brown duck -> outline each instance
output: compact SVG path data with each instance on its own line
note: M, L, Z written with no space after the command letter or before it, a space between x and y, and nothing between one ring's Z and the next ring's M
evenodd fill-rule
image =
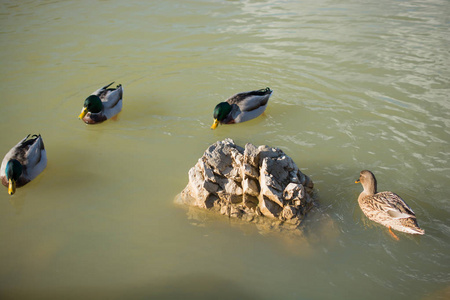
M360 172L360 178L354 183L361 183L364 189L364 191L359 195L358 200L359 205L364 214L371 220L381 224L389 228L389 232L398 240L398 237L393 233L391 229L411 234L418 234L422 235L426 232L418 226L415 214L413 211L405 202L401 197L394 193L389 191L383 192L377 192L377 182L373 173L367 169Z

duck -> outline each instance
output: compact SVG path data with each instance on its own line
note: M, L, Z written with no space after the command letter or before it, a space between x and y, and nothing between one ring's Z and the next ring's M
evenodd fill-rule
M115 116L122 110L122 106L123 88L120 83L116 88L108 88L115 82L113 82L97 90L85 99L84 105L80 115L79 114L79 119L81 119L87 124L95 124L100 123Z
M0 177L3 185L8 187L8 194L13 195L16 191L16 187L20 187L26 184L38 176L47 166L47 157L46 152L41 134L35 135L28 134L28 135L12 148L10 150L5 156L2 162L0 170Z
M232 96L225 101L218 104L216 106L213 113L214 122L210 129L216 129L219 124L232 124L244 122L256 118L264 112L267 107L269 99L273 92L268 86L264 89L238 93Z
M364 190L360 194L358 198L359 205L364 214L371 220L389 228L389 232L396 240L400 239L392 232L392 229L398 231L410 234L415 234L422 235L426 232L418 226L415 213L413 211L399 195L389 191L381 192L377 192L377 181L374 174L368 170L364 170L360 172L359 179L354 182L362 184Z

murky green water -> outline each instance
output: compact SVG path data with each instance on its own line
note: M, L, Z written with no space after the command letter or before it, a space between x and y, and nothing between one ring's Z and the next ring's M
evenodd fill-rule
M0 151L2 156L28 133L42 133L50 162L45 172L10 198L5 188L0 192L0 295L2 299L137 299L448 299L450 292L450 187L450 115L449 28L450 2L446 0L418 1L275 1L0 1L0 52L1 128ZM305 237L289 238L259 233L253 226L238 226L222 218L191 218L187 211L173 204L174 197L187 185L187 173L210 143L229 137L239 144L265 144L283 149L315 183L321 205L304 222ZM391 190L401 195L412 207L427 235L420 237L399 234L400 241L393 240L385 228L366 221L356 201L362 187L353 183L363 168L376 173L380 190ZM242 124L210 130L213 106L234 93L270 86L275 91L264 116ZM124 108L118 119L96 126L86 126L77 118L86 95L113 80L124 85Z

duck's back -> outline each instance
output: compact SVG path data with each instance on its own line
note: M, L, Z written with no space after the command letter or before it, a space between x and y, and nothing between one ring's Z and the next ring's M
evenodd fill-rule
M398 231L415 234L422 234L425 232L418 226L415 214L409 206L404 201L401 197L394 193L389 191L373 194L375 195L365 195L361 194L358 200L359 205L364 214L371 220Z

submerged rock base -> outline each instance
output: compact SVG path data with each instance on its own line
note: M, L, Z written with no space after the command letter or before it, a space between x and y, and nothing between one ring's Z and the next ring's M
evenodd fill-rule
M177 201L188 205L214 211L226 216L239 218L251 222L260 222L261 217L266 217L271 222L275 221L284 222L297 227L306 214L314 206L313 193L313 183L310 178L301 172L291 158L286 155L282 150L266 146L257 147L249 143L243 148L236 145L232 139L226 139L210 146L194 167L189 170L189 182L179 196Z

